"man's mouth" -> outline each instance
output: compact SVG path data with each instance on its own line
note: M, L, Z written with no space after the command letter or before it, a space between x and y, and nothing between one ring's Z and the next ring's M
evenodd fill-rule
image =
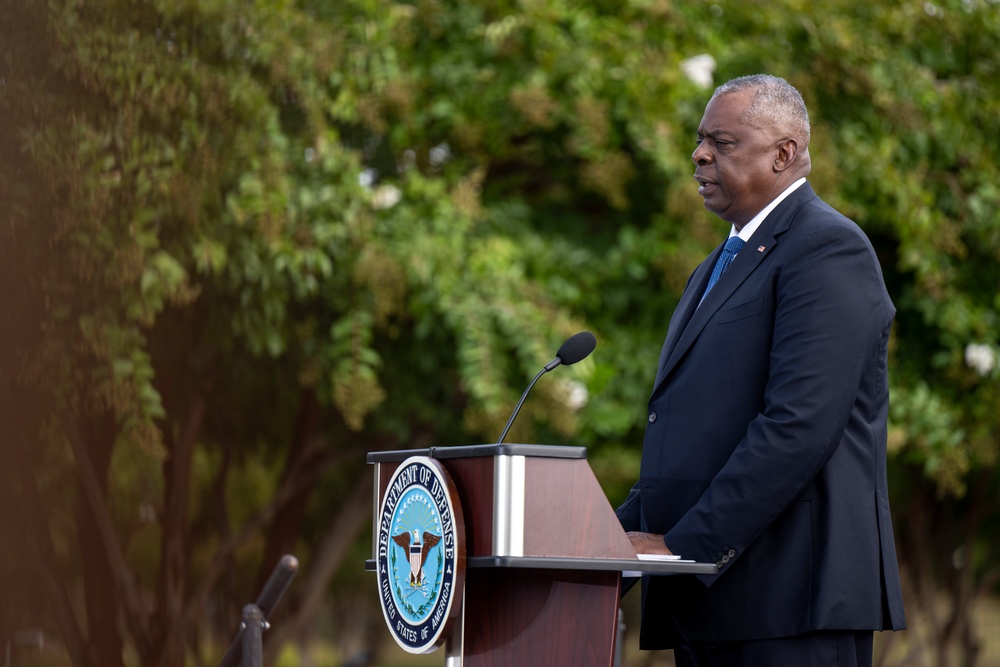
M714 191L719 186L714 182L695 175L695 178L699 184L698 191L700 195L705 196Z

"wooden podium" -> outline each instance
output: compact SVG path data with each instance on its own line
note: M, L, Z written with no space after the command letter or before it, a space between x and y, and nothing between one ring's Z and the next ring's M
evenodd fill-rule
M388 481L401 462L414 455L436 459L452 477L464 513L466 557L465 586L462 609L445 645L447 667L483 667L519 665L613 665L623 575L651 574L716 573L716 564L675 561L639 561L589 465L584 447L498 444L368 453L367 461L374 465L374 512L376 523ZM372 558L365 567L374 571L375 540Z

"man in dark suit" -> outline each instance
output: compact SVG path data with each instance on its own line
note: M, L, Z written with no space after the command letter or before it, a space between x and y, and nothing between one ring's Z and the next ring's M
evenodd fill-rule
M819 199L805 179L810 170L808 114L799 92L781 78L755 74L720 85L705 109L692 159L705 207L733 226L729 237L692 274L669 324L649 405L639 480L617 512L638 553L676 553L685 558L718 563L718 575L644 577L640 648L674 648L678 666L808 667L872 665L873 630L905 628L886 482L887 349L894 308L885 289L877 256L861 229Z

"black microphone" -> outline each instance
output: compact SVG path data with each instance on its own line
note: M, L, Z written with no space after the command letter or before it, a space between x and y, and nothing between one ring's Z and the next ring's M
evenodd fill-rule
M556 357L542 368L525 390L511 415L496 444L501 444L504 439L528 394L536 382L543 374L552 370L560 365L572 365L589 356L596 346L596 339L594 335L586 330L573 335L562 344L557 352Z

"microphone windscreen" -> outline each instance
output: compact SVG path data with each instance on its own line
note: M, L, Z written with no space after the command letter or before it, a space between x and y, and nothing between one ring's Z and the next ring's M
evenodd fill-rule
M565 341L559 349L556 356L560 358L563 365L571 365L580 361L589 356L596 346L596 339L594 335L587 331L582 331L572 336Z

